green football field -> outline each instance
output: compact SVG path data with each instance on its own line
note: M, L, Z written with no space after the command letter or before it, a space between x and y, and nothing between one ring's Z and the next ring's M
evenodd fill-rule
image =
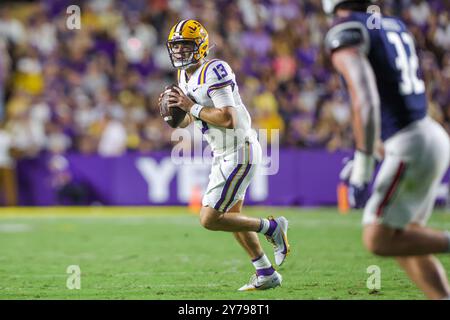
M361 233L360 212L354 212L347 215L339 215L335 209L314 209L246 208L246 214L254 216L283 215L289 219L289 238L292 252L283 266L277 270L283 275L283 287L271 290L254 292L237 292L238 288L247 282L254 270L247 256L229 233L207 231L199 225L197 216L187 212L186 208L170 207L110 208L97 207L93 208L44 208L0 209L0 299L424 299L423 295L407 278L393 260L372 256L364 250L360 240ZM367 267L377 265L381 271L381 290L367 289ZM430 225L434 227L450 229L450 215L438 210L433 216ZM80 289L67 289L67 282L74 283L66 268L73 265L80 266ZM273 262L272 246L261 236L262 245ZM450 272L450 256L442 255L440 260Z

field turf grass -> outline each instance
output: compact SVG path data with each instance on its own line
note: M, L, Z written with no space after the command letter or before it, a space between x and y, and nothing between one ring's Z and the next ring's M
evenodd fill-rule
M246 208L246 214L254 216L283 215L289 219L289 237L292 253L279 271L283 276L283 287L272 290L253 292L237 292L238 288L247 282L254 270L247 256L229 233L207 231L199 225L197 215L189 213L185 207L169 207L111 208L96 207L92 208L30 208L0 209L0 299L284 299L424 299L423 295L407 278L392 259L377 258L364 251L360 240L361 230L359 211L340 216L335 209L259 208ZM66 271L69 265L78 265L81 270L81 290L70 290L65 287L68 275ZM381 290L372 292L365 286L368 278L367 267L377 265L381 270ZM434 227L450 229L450 215L440 210L433 215L430 225ZM263 236L259 236L269 258L273 261L273 249ZM450 272L450 256L440 255L443 266Z

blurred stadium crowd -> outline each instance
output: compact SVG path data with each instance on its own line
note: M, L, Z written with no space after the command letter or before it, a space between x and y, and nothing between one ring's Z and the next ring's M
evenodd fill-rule
M129 150L149 151L169 147L171 131L158 115L157 97L165 85L174 81L174 73L166 53L165 41L170 27L179 20L193 17L201 21L210 33L210 42L214 44L209 55L227 60L237 75L241 94L252 115L254 128L281 129L281 142L283 146L341 148L351 147L350 124L350 111L338 77L332 73L322 51L323 37L327 27L327 19L322 13L319 0L250 0L228 1L137 0L127 1L99 0L79 2L82 14L80 30L68 30L66 8L75 1L47 0L25 5L14 6L10 3L0 8L0 62L1 106L3 121L3 135L10 133L12 146L23 155L33 156L43 150L58 152L70 150L107 155L118 155ZM430 112L450 129L449 121L450 115L450 29L449 2L442 0L409 0L405 1L381 1L386 14L401 15L411 28L420 49L420 59L425 75L430 103Z
M338 149L352 147L350 112L339 78L333 74L322 50L324 35L327 29L327 19L322 11L319 0L222 0L214 1L192 0L129 0L125 1L103 0L78 1L68 0L46 0L35 2L1 2L0 10L0 168L11 166L16 157L34 157L42 152L63 153L68 151L113 156L132 150L144 152L169 148L171 129L160 119L157 98L164 86L175 81L175 73L168 58L165 43L170 27L181 19L196 18L208 29L212 46L210 56L227 60L236 73L241 94L251 114L254 128L279 129L281 133L281 145L289 147ZM445 0L379 1L384 13L402 16L414 33L427 86L431 114L450 130L450 2ZM77 3L81 8L81 30L68 30L66 8Z

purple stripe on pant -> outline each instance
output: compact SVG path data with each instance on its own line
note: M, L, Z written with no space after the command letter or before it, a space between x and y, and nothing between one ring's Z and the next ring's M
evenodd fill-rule
M233 171L230 176L229 176L223 189L221 195L221 197L214 207L214 209L219 210L220 206L222 205L224 201L228 190L232 181L239 170L242 166L242 164L239 164Z
M229 201L225 207L224 208L225 213L231 204L240 186L247 175L251 167L251 164L247 164L247 166L243 174L239 179L231 196Z

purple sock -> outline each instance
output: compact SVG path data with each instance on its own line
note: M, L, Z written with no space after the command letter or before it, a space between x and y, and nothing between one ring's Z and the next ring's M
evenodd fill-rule
M269 219L270 226L269 224L269 228L265 234L265 235L269 236L273 236L272 235L277 226L277 222L273 219L271 219L270 221Z
M272 267L268 267L270 268L258 269L256 271L257 276L267 276L272 275L275 271L276 270Z

